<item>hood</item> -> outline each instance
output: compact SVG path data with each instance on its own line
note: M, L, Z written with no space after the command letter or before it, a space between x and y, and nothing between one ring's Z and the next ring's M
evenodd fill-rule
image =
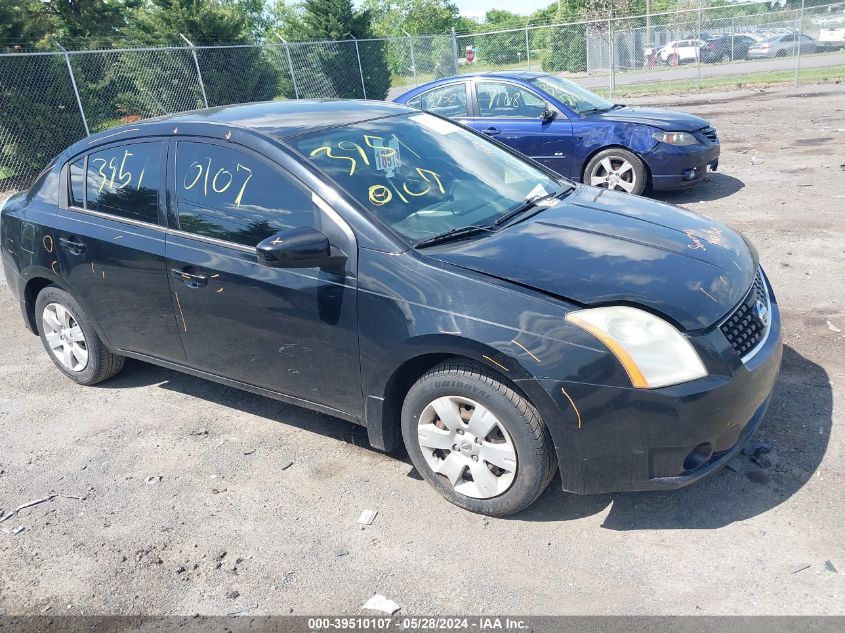
M694 131L709 126L708 121L699 117L681 112L654 108L630 107L624 107L593 115L591 119L641 124L650 126L667 131Z
M422 253L444 262L513 282L584 305L636 304L661 314L688 331L707 328L722 318L742 299L752 283L756 270L756 255L738 233L723 225L691 211L623 193L579 185L567 198L527 219L494 233L425 249Z

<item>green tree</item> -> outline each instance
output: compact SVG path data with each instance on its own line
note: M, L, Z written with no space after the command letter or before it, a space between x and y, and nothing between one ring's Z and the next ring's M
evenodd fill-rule
M44 11L54 19L55 27L54 37L67 46L93 48L107 45L113 38L118 37L125 26L128 14L143 4L143 0L47 0L43 5Z
M48 44L45 39L54 29L55 23L43 8L43 4L38 0L19 0L15 2L0 2L0 49L29 48L37 48Z
M553 26L548 41L548 46L542 62L543 70L549 72L582 72L587 70L586 51L586 45L584 25L576 25Z
M184 45L180 33L197 45L249 44L266 28L263 5L252 0L148 0L144 5L133 11L124 32L132 41L149 46L169 45ZM287 73L283 73L273 64L266 51L259 47L242 48L200 49L196 51L209 105L267 100L291 94ZM149 62L140 57L137 62L127 55L127 67L117 66L117 74L134 78L138 92L123 91L119 100L124 111L134 106L143 111L168 108L168 103L184 103L184 82L194 81L196 70L191 70L192 60L178 52L163 51L156 56L162 66L161 81L156 81L143 67Z
M363 39L373 38L371 13L367 10L356 11L350 0L305 0L302 6L301 22L302 36L308 40L341 40L350 38ZM333 46L315 45L307 47L305 64L313 70L319 69L329 84L333 94L320 96L361 96L355 87L358 63L354 46L348 43ZM382 99L386 97L390 84L390 74L387 67L385 42L370 42L358 44L368 99Z
M402 36L406 32L412 35L432 35L449 33L452 28L457 28L461 23L458 7L449 0L365 0L363 6L372 14L373 30L380 37Z

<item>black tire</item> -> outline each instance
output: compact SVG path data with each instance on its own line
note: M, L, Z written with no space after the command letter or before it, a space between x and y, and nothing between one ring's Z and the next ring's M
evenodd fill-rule
M628 150L617 147L613 147L599 152L589 161L584 169L582 176L582 182L587 185L591 185L591 176L604 159L609 159L614 166L624 160L631 164L633 173L633 187L628 193L635 195L641 195L647 186L648 178L647 171L644 162L636 155ZM621 185L617 185L615 190L620 191L625 191ZM603 188L610 188L609 185Z
M110 351L102 342L92 324L91 320L71 294L55 286L47 286L37 296L35 307L35 318L42 343L50 358L59 369L73 381L82 385L94 385L116 375L123 367L125 358ZM80 371L73 371L61 363L48 343L43 322L45 308L51 304L59 304L69 311L84 336L84 343L88 353L87 364Z
M412 463L425 480L450 502L469 511L492 516L505 516L519 512L532 504L546 488L557 470L557 462L551 439L539 413L529 401L520 395L509 381L479 363L462 359L454 359L442 363L424 374L409 390L402 407L401 420L403 439ZM449 480L435 473L424 457L418 437L419 418L429 404L441 397L457 397L472 400L488 409L505 428L513 443L517 459L515 475L510 486L499 495L488 498L477 498L457 492Z

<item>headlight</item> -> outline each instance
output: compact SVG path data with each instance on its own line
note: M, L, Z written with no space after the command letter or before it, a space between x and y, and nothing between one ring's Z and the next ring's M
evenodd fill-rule
M707 376L707 372L700 358L687 339L675 328L665 321L643 310L625 306L585 309L567 314L566 320L588 331L604 343L624 367L634 388L657 388L689 381Z
M689 145L699 144L699 142L692 134L685 132L658 132L651 135L655 140L672 145L684 146Z

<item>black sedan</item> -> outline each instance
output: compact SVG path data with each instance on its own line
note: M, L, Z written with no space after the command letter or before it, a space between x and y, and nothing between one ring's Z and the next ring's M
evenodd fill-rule
M754 38L743 34L737 34L735 35L725 35L707 38L704 42L705 45L700 49L701 61L705 63L715 63L719 62L724 63L739 59L747 59L749 48L758 42Z
M39 335L54 364L73 381L90 386L117 374L128 356L313 409L366 426L372 446L389 451L403 443L415 467L442 496L463 508L496 516L517 512L534 501L559 470L563 489L579 493L677 488L711 474L738 452L763 419L781 360L781 331L777 304L754 249L733 230L692 212L630 195L574 184L492 140L437 116L388 103L295 101L223 107L134 124L85 138L58 156L29 191L11 197L0 212L3 268L28 328Z

